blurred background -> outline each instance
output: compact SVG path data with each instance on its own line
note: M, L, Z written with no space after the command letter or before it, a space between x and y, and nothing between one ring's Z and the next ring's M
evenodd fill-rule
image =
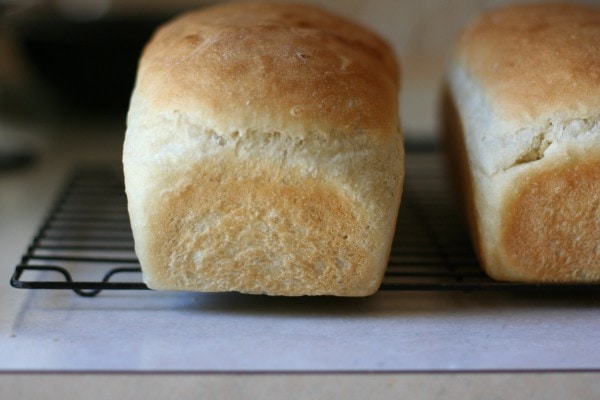
M19 151L20 147L34 146L40 135L52 122L73 119L93 121L112 119L123 126L129 98L134 82L137 60L143 46L157 25L185 10L215 4L219 1L187 0L0 0L0 155L12 154L27 159L27 151ZM438 94L447 55L458 32L470 20L487 9L510 3L505 0L430 0L421 2L393 0L332 0L326 1L304 0L360 22L379 33L393 45L403 68L401 99L402 122L408 136L436 137ZM25 123L30 129L21 129ZM598 4L597 0L586 3Z

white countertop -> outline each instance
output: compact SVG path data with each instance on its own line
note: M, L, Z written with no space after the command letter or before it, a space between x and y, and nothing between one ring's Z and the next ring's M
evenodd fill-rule
M206 387L223 388L221 379L238 381L238 394L258 393L270 386L275 394L296 385L307 390L311 378L327 385L331 391L347 379L364 389L374 381L382 394L395 393L429 377L438 383L427 390L435 398L434 387L458 394L470 387L473 392L502 387L509 376L524 385L541 385L536 393L559 394L576 390L584 397L600 394L600 340L600 296L596 294L560 294L524 293L382 292L364 299L312 298L273 298L247 295L152 292L105 292L94 298L82 298L69 291L21 290L9 286L10 275L49 207L68 169L79 160L118 160L122 135L118 126L99 126L79 135L80 125L75 124L45 139L52 144L44 148L41 158L32 168L0 173L0 360L0 399L9 390L41 391L26 383L35 377L51 385L62 376L48 373L70 373L103 387L102 377L119 376L127 386L135 376L142 382L149 376L164 375L166 384L185 390L177 378L204 379ZM349 391L348 398L360 396L360 391ZM283 377L279 386L272 383Z
M409 371L600 370L600 349L598 343L600 302L585 298L567 299L493 294L383 293L362 300L322 298L308 299L267 298L229 294L179 294L150 292L136 293L104 293L96 298L80 298L69 292L39 291L21 294L7 288L2 297L2 303L18 307L3 313L0 369L16 371L288 371ZM18 296L21 302L5 301L5 296Z

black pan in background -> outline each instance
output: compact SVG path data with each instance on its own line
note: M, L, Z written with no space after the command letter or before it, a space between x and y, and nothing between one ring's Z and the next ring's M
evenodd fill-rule
M142 50L157 26L174 15L111 16L88 22L78 22L52 15L26 17L13 26L22 48L24 58L32 67L34 76L51 92L52 97L70 112L125 114L134 83L138 60Z

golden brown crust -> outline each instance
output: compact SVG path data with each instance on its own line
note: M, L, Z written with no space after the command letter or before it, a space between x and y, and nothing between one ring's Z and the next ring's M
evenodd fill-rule
M203 164L192 186L157 201L156 209L169 210L151 219L148 228L154 232L148 250L155 258L154 262L163 267L156 269L150 285L159 288L187 288L206 291L242 291L248 293L286 294L291 296L307 294L368 295L378 288L381 271L376 268L377 262L370 250L378 246L377 240L385 240L367 230L367 226L372 220L337 188L328 187L313 179L289 175L284 182L272 176L273 170L265 170L259 175L255 171L249 176L220 176L218 164L210 168ZM211 176L206 169L214 171Z
M502 195L498 202L499 226L487 229L486 219L495 219L484 210L478 197L492 198L492 193L481 193L481 183L478 191L466 151L463 127L451 95L446 92L443 97L444 149L448 157L451 175L468 222L475 251L485 271L493 278L506 281L543 283L570 282L600 282L600 148L594 147L565 151L511 173L508 179L499 178Z
M530 281L551 282L600 281L600 153L591 151L582 158L567 158L561 162L557 162L551 167L524 174L515 179L515 188L506 201L503 210L501 241L506 257L506 263L517 266L514 273L505 273L504 278L521 279Z
M471 75L486 89L486 97L500 117L525 121L549 116L567 118L575 116L582 118L600 116L600 8L560 4L535 4L501 8L485 15L464 31L458 43L457 54L460 61Z
M352 22L308 6L261 3L245 3L216 7L188 13L160 28L144 51L139 68L137 86L141 95L150 99L150 108L157 110L175 110L185 112L203 109L205 119L212 119L217 126L227 115L226 125L243 127L260 125L257 116L279 122L278 129L319 129L370 130L375 134L387 134L395 130L399 72L393 53L387 44L367 30Z

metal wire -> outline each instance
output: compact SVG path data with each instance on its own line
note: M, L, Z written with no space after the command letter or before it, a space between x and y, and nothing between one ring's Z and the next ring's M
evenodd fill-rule
M118 170L107 167L82 167L75 170L64 186L63 190L25 253L11 278L11 285L16 288L33 289L69 289L81 296L92 297L104 290L140 290L148 288L141 280L141 269L134 252L133 241L126 208L122 175ZM121 276L134 276L134 281L114 281ZM23 279L26 275L32 278L28 280Z
M122 174L119 169L86 167L76 169L70 178L11 277L11 285L16 288L29 289L69 289L81 296L92 297L104 290L142 290L148 288L141 280L141 270L134 252L125 199ZM600 284L525 284L496 282L486 277L475 258L459 206L451 192L440 155L434 151L417 151L407 153L404 193L388 267L380 291L415 290L459 291L506 290L521 291L558 290L600 290Z

